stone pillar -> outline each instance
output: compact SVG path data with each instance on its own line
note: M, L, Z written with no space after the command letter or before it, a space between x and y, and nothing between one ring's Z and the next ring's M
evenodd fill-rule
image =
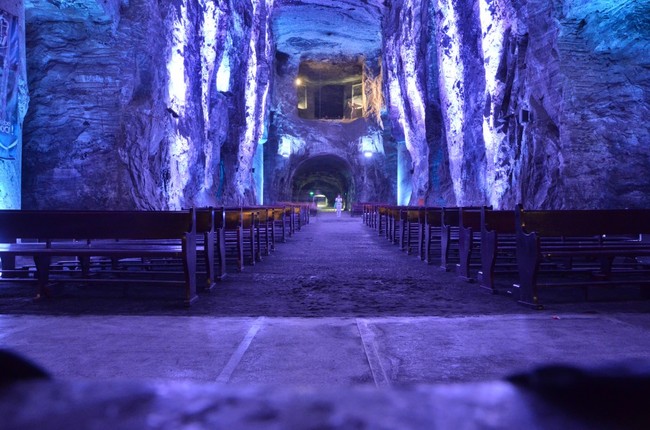
M29 102L26 77L25 32L24 5L22 0L4 1L0 8L0 209L20 209L21 205L22 153L22 126Z
M397 205L408 205L410 201L413 189L411 185L411 182L413 174L413 164L412 159L405 142L401 141L397 143L397 195L398 193L397 201Z
M266 138L263 137L258 143L255 154L253 160L253 168L252 175L254 179L255 187L255 194L256 202L259 206L264 204L264 143L266 142Z

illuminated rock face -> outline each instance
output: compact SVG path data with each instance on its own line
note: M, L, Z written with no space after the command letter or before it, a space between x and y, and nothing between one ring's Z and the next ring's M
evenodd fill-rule
M385 75L385 91L392 132L398 146L397 170L398 174L398 204L416 204L424 202L429 205L453 204L455 199L450 186L449 168L440 101L439 72L436 44L431 39L435 31L434 23L435 11L433 4L416 0L401 0L393 2L384 19L385 34L383 52Z
M257 143L263 131L271 54L267 21L273 0L255 2L198 0L135 0L110 2L29 0L27 6L29 68L32 102L25 128L25 169L23 180L24 208L174 208L221 203L254 203L253 186L249 173Z
M395 201L395 172L390 167L394 154L388 134L384 130L381 115L383 104L381 54L382 44L381 23L384 10L383 0L358 1L354 0L329 1L311 0L296 2L289 0L278 0L273 18L273 30L277 52L273 79L272 110L268 139L264 146L267 180L265 184L265 201L309 200L309 192L321 191L332 202L339 192L347 202L364 201ZM360 77L364 103L361 116L355 119L304 119L298 112L299 98L296 83L302 62L314 64L314 70L328 70L326 77L317 71L309 78L319 86L323 82L339 86L346 82L345 70L358 66L363 71ZM315 101L310 90L305 111L307 117L314 118L314 110L310 104Z
M650 168L650 153L642 143L648 141L648 99L644 96L650 81L648 46L650 31L647 21L650 5L632 1L615 2L606 0L551 2L544 0L401 0L393 2L386 25L384 55L388 79L386 90L390 97L389 110L401 132L412 161L413 174L410 180L414 195L427 194L427 201L455 205L491 205L508 209L521 201L528 207L562 208L577 207L622 207L647 206L650 202L650 183L644 179ZM444 155L442 163L435 164L430 152L437 147L430 137L438 127L435 114L421 109L424 99L427 106L434 105L438 94L441 106ZM431 19L428 28L412 24L415 16L423 17L426 6ZM422 175L424 168L441 171L435 180ZM435 63L430 55L432 47L437 47L437 70L426 69Z
M0 209L19 209L21 205L22 152L22 134L23 120L27 110L29 99L27 86L25 40L25 26L23 0L9 0L3 2L0 7L0 49L2 60L0 64Z
M533 66L528 69L531 88L528 92L533 114L532 126L546 127L547 139L555 143L561 155L555 172L558 182L557 193L549 191L546 205L558 204L562 207L650 207L650 183L647 179L650 168L650 152L647 147L650 140L650 100L648 96L650 85L650 2L598 0L594 1L574 0L565 3L562 9L553 11L551 18L558 20L559 28L555 28L556 41L551 50L531 52L537 64L547 63L546 72L540 76ZM530 24L531 39L546 33L543 21ZM553 84L544 91L540 85L532 86L533 77L551 80ZM537 2L537 10L541 9L542 1ZM529 5L529 13L535 10ZM529 134L535 136L534 130Z
M317 180L312 171L322 169L332 191L348 187L348 199L436 205L489 205L510 209L517 203L543 208L650 207L649 105L650 73L650 3L631 0L334 0L65 0L25 0L26 32L30 104L23 130L23 208L173 208L211 204L251 204L300 198ZM359 62L363 65L364 116L353 121L313 121L298 117L295 78L302 60Z

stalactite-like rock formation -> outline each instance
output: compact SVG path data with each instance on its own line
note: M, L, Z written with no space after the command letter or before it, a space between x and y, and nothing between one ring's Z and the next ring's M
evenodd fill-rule
M264 145L267 181L265 185L265 201L285 201L289 199L309 199L309 191L320 191L326 193L331 202L339 191L348 201L390 201L394 199L394 173L387 168L390 149L386 150L381 114L383 108L381 50L381 21L384 2L376 0L361 2L350 0L328 2L309 0L298 2L278 0L274 17L274 34L277 51L268 142ZM317 109L346 104L343 95L333 103L321 98L323 86L335 86L350 91L352 79L361 89L358 116L344 115L337 118L318 117ZM308 91L302 115L299 111L298 90ZM320 180L305 171L306 167L323 173ZM301 87L296 84L298 77L306 83ZM318 168L315 160L322 160L322 169ZM373 154L369 157L363 156L367 149Z
M650 167L647 146L649 131L646 119L650 107L647 100L650 28L646 19L650 5L631 0L614 3L606 0L553 2L538 0L403 0L392 2L385 30L385 51L390 99L389 110L402 130L413 164L413 177L409 178L415 194L422 194L422 185L439 188L433 195L442 195L445 204L482 205L510 208L521 201L529 207L561 208L578 207L635 207L648 205L649 185L643 178ZM438 126L421 118L421 100L432 102L439 93L445 137L444 148L449 163L442 163L442 175L430 183L423 182L422 169L441 165L423 161L436 144L432 141L420 146L423 128L429 135ZM425 76L423 64L416 67L417 73L408 72L416 40L427 40L427 47L438 46L436 70ZM428 29L412 25L411 12L428 6L434 21ZM425 49L419 48L417 58L425 58ZM440 191L452 186L453 196Z
M0 7L0 209L17 209L21 208L22 154L22 137L23 121L28 107L29 99L27 84L25 41L25 25L23 0L10 0L2 3Z
M647 207L650 203L649 99L650 77L650 3L636 0L365 0L223 0L25 0L26 32L30 105L23 127L23 208L174 208L212 204L247 204L304 198L310 187L322 186L332 193L346 190L348 201L374 200L427 205L491 205L496 208L511 208L518 202L534 208ZM18 184L19 171L0 158L0 204L19 199L19 192L8 193L6 183ZM357 109L335 120L314 104L337 85L341 93L337 109ZM313 71L310 93L295 83L304 62L312 67L342 71L324 80ZM343 73L347 68L360 69L356 74Z
M30 83L34 93L25 133L24 208L177 208L218 203L254 203L253 185L248 174L257 143L262 133L269 82L269 49L268 16L272 1L250 3L237 1L220 2L209 0L131 0L127 2L59 2L31 0L27 6ZM235 156L221 161L222 148L234 147Z

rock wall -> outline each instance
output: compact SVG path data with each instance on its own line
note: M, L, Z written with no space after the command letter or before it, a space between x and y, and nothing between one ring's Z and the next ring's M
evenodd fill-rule
M447 201L454 201L454 196L450 194L449 167L443 128L437 75L438 71L435 44L431 43L435 28L430 4L416 0L398 0L393 2L384 19L384 33L383 58L386 78L385 87L389 116L394 136L399 142L403 141L409 156L402 160L402 156L397 160L400 179L410 185L410 189L400 184L400 199L401 204L424 202L439 205Z
M19 209L21 205L22 153L22 128L29 101L27 85L25 39L25 21L23 0L9 0L0 3L0 26L3 30L0 34L0 183L0 209Z
M279 0L274 19L274 32L277 50L273 79L272 112L267 142L264 149L265 163L265 202L285 201L303 197L294 193L312 184L313 175L302 174L307 168L311 169L318 160L322 161L322 180L328 183L321 191L328 190L330 203L336 195L334 189L342 193L346 202L361 201L395 201L395 170L388 152L383 125L382 114L384 99L381 89L384 76L381 58L381 21L384 8L381 0L356 1L352 0L331 1L309 0L301 1ZM295 80L298 76L301 60L334 64L363 64L364 109L362 117L354 120L312 120L299 117L297 108L298 100ZM367 148L373 153L372 157L363 156Z
M557 53L562 86L561 109L558 116L559 144L563 158L558 170L562 182L561 195L554 196L558 207L650 207L650 182L647 177L650 170L650 69L650 3L646 1L622 0L614 2L603 0L572 0L557 3L552 18L560 25L557 34Z
M286 73L276 74L272 121L268 141L265 145L265 162L267 166L268 180L265 184L265 202L286 201L299 198L292 193L295 187L296 174L301 169L301 165L316 157L331 156L341 161L338 163L345 172L338 172L349 179L341 191L347 193L346 198L351 201L391 201L394 197L393 191L387 170L381 126L372 115L351 121L308 120L299 118L296 109L297 99L294 81L298 67L297 63L289 67ZM363 154L362 144L363 140L369 140L375 152L371 158L366 158Z
M269 83L268 74L270 53L267 17L273 2L190 0L153 0L62 2L46 0L31 0L26 6L30 86L33 92L33 102L25 124L25 168L23 182L24 208L174 209L196 205L254 202L253 185L247 173L262 130Z
M561 208L648 207L650 195L650 183L644 178L649 170L648 127L650 56L649 3L636 1L578 0L556 1L532 0L396 0L391 3L386 23L384 52L388 78L386 90L390 97L389 109L395 128L401 129L413 164L411 204L427 194L426 202L439 201L449 205L491 205L498 208L511 208L520 201L528 207ZM426 121L431 116L421 105L428 103L434 117L439 98L442 121ZM413 23L415 15L423 18L426 7L434 21L428 26ZM430 73L421 61L433 58L428 53L437 48L437 61L428 61ZM428 168L442 172L427 179L423 172ZM446 159L429 154L442 146ZM438 147L432 133L443 142ZM451 187L453 193L443 192Z
M508 209L520 202L531 208L649 207L650 118L650 3L638 0L443 0L342 1L242 0L25 0L27 72L31 101L24 124L23 145L14 151L13 160L0 154L0 207L19 207L20 156L22 160L22 208L162 209L211 204L252 204L261 200L255 191L264 189L264 202L292 199L295 175L307 160L322 156L347 180L356 200L379 200L436 205L488 205ZM297 117L294 80L300 60L338 57L364 59L366 108L362 120L316 124ZM376 149L376 157L364 159L364 147ZM358 38L343 31L356 24ZM20 96L24 108L28 99L24 86Z

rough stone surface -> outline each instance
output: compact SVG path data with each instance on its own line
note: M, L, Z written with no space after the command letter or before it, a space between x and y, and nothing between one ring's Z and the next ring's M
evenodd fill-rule
M6 429L36 429L47 427L67 428L76 426L95 429L136 428L175 429L185 427L197 429L227 428L232 429L305 429L323 428L341 430L365 428L383 430L399 428L403 430L465 428L566 428L577 429L647 428L649 422L641 398L648 393L647 372L634 375L569 369L564 375L561 370L551 369L530 374L530 379L552 376L558 379L546 385L538 383L523 386L504 381L460 385L408 386L393 390L367 388L331 388L262 386L238 387L202 384L150 382L146 383L126 382L97 383L60 381L30 382L9 387L3 392L0 409L7 416Z
M337 158L337 163L324 165L321 180L331 190L347 191L348 202L367 200L436 205L484 205L508 209L521 202L528 207L561 208L647 207L650 202L650 186L644 178L650 166L647 144L650 137L648 88L650 84L650 5L639 0L597 1L490 0L300 1L129 0L93 1L28 0L25 4L28 69L31 102L24 130L23 208L176 208L197 204L245 204L294 199L314 182L315 175L304 172L305 161ZM301 60L358 61L364 64L364 116L355 122L309 121L297 117L295 78ZM371 159L362 158L363 145L371 143L377 151ZM279 153L292 152L286 160Z
M118 7L91 2L54 2L35 0L27 6L30 85L34 94L25 132L24 208L179 208L197 204L215 204L219 197L223 203L255 202L250 178L235 174L238 165L249 166L263 125L265 102L263 96L268 90L268 27L265 22L272 0L265 3L194 1L170 1L131 0ZM229 87L220 92L214 84L223 56L229 56ZM234 154L221 169L221 147L234 146Z
M511 296L483 294L479 287L405 253L354 217L337 218L331 213L321 213L263 260L241 272L231 271L213 292L200 291L200 299L190 308L180 307L179 290L150 285L124 290L123 285L59 286L59 294L46 301L31 302L28 286L5 284L0 291L0 324L3 346L32 361L51 374L53 380L1 388L0 411L3 429L80 428L316 428L572 428L647 428L648 368L647 352L650 345L650 300L639 299L639 288L593 289L585 301L582 288L542 290L549 307L539 311L520 306ZM0 382L17 376L8 370L0 350Z
M7 0L0 4L3 21L3 28L1 53L2 65L0 84L1 103L0 112L0 209L20 209L21 202L23 122L29 101L27 84L25 40L25 20L23 0Z
M393 201L395 170L390 168L390 151L385 149L382 118L383 97L381 91L382 67L380 63L381 41L381 20L384 7L380 1L357 2L348 0L331 2L309 0L304 2L278 1L273 19L274 35L277 49L269 135L265 148L267 180L265 184L265 201L282 201L303 198L299 191L317 185L319 190L328 193L331 202L338 192L348 201ZM365 102L363 117L355 120L311 120L299 118L297 106L298 98L295 83L301 61L307 60L334 63L359 63L363 65L363 83ZM322 176L320 181L313 181L301 174L303 164L322 156L333 157L339 160L332 173L342 180L329 180L327 176ZM377 150L371 158L364 157L361 144L362 138L371 139ZM282 145L291 140L291 148L284 159Z

